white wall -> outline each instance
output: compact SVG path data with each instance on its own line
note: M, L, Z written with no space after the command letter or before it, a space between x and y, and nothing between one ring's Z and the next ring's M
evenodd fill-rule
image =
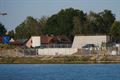
M26 43L25 45L29 48L30 48L32 44L31 41L32 43L31 37Z
M26 45L28 48L32 47L36 47L41 45L41 43L40 36L33 36L27 41Z
M72 48L82 48L82 46L85 46L87 44L94 44L98 46L101 46L102 42L105 42L106 44L108 37L109 36L104 35L102 36L75 36L73 43Z
M40 40L40 36L33 36L31 37L32 41L32 47L36 47L41 45Z
M72 55L72 54L77 52L77 48L44 48L42 49L38 49L38 55Z

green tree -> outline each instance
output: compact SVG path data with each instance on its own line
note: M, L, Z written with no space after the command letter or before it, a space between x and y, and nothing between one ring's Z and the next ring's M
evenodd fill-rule
M3 24L1 22L0 25L0 35L5 35L5 34L7 31Z
M112 10L104 10L104 11L99 13L99 15L102 17L102 21L101 25L102 23L101 31L106 34L109 34L110 30L110 27L111 29L113 22L114 24L115 19L115 15L110 11Z
M84 29L85 33L83 34L88 34L90 35L93 34L91 35L100 34L102 33L101 27L102 28L101 26L103 26L102 23L102 17L98 14L94 12L91 11L89 14L88 16L87 14L87 20L85 26L85 31Z
M40 21L38 21L41 27L45 27L48 19L48 17L44 16L40 19L38 20Z
M28 38L32 36L36 36L41 34L41 28L37 20L30 16L29 16L26 18L27 19L23 21L20 25L16 27L15 31L16 33L16 37L19 38Z
M110 34L112 38L116 41L120 41L120 22L119 21L115 21L112 26L110 30Z
M41 33L42 35L42 31L46 26L48 19L48 17L43 16L42 18L38 20L38 22L41 27Z
M115 15L109 10L104 10L104 11L99 13L95 13L91 11L89 14L88 16L87 14L87 24L86 22L87 26L84 28L87 29L83 31L88 31L89 30L91 34L109 34L110 29L115 19Z
M8 32L8 35L14 38L15 35L14 30L12 30Z
M84 12L77 9L69 8L68 9L64 9L62 10L58 13L54 15L53 15L48 19L47 24L43 31L44 34L48 34L59 35L63 35L61 34L69 36L73 35L73 30L74 32L73 28L75 24L76 25L73 20L74 20L74 17L78 16L80 20L79 20L82 24L84 22L85 18L85 14L83 13Z
M37 20L30 16L26 18L27 19L23 21L20 25L16 27L15 32L16 33L15 36L19 38L29 38L30 36L37 35L45 34L52 35L65 35L69 37L74 36L77 34L83 35L87 35L106 34L108 35L110 31L110 29L112 25L115 20L115 15L109 10L105 10L99 13L92 12L92 11L88 14L87 14L80 10L71 8L67 8L69 9L63 9L59 12L56 14L55 14L48 18L49 17L44 17L44 16L40 19Z
M80 35L81 33L81 27L80 18L78 17L74 17L73 22L74 26L73 27L73 35Z

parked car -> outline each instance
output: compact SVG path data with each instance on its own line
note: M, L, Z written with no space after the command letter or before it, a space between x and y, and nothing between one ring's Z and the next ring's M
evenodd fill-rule
M94 50L92 49L98 50L100 48L94 44L87 44L81 48L84 48L82 49L89 50Z

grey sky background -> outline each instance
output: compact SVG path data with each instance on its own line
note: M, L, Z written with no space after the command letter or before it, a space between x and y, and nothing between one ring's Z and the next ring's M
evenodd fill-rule
M86 12L88 13L89 11L93 11L98 13L99 12L104 11L102 10L107 9L112 10L112 11L116 16L117 20L120 20L120 0L0 0L0 12L7 12L8 15L4 16L0 16L0 23L1 21L4 26L5 24L6 29L9 30L15 29L15 27L21 23L21 22L25 20L27 16L33 16L34 18L38 18L38 19L42 17L43 16L50 16L60 11L61 9L70 8L70 7L82 10L86 13Z

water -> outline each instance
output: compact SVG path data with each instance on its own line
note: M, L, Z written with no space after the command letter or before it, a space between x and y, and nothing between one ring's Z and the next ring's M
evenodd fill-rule
M120 64L1 64L0 67L0 80L120 80Z

